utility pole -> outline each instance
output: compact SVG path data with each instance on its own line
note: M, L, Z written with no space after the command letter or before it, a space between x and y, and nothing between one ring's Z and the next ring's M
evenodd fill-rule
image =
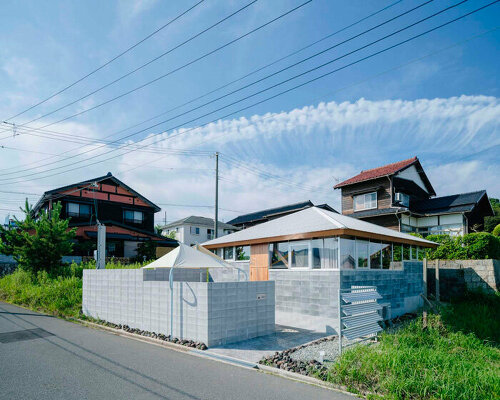
M216 165L215 172L216 172L215 177L215 210L214 229L214 239L218 237L218 179L218 160L219 154L217 151L215 154L215 161Z

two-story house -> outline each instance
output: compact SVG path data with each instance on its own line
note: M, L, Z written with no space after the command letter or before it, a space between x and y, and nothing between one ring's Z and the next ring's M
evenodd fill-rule
M163 236L173 237L175 234L175 239L182 243L186 244L190 246L201 243L214 239L214 219L200 216L191 216L178 220L161 227ZM238 230L238 227L218 221L218 237L232 233Z
M168 247L177 247L177 241L163 237L155 233L154 222L154 214L162 209L115 177L110 172L107 175L72 184L45 192L34 207L35 216L41 209L49 212L52 208L54 203L61 202L62 206L61 217L70 219L69 227L76 227L76 243L74 247L74 255L91 255L96 247L97 229L97 222L106 225L106 255L118 257L133 257L137 255L136 250L139 243L146 241L154 240L159 246Z
M484 217L493 215L493 211L485 190L474 192L438 197L417 157L367 170L334 186L335 189L341 189L342 213L369 222L403 232L417 232L425 236L429 234L439 234L462 235L481 228L484 223Z

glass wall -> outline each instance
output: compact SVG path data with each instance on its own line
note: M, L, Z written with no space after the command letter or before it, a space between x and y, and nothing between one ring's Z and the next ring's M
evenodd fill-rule
M309 268L309 251L310 241L302 241L298 242L289 242L290 250L290 268Z
M354 269L356 266L356 260L355 256L356 252L356 244L354 238L350 239L351 238L340 238L340 265L341 269Z
M245 261L250 260L250 246L236 246L235 249L235 260L238 261Z
M381 244L382 260L382 269L390 269L392 260L392 244L383 243Z
M289 262L288 258L289 246L288 242L282 242L278 243L273 243L269 244L270 260L270 268L275 269L285 269L289 267Z
M357 267L360 268L368 268L369 243L368 241L360 240L356 239L357 263Z
M382 267L382 244L377 241L378 242L372 241L371 240L369 244L370 248L370 268L373 269L381 269Z
M223 250L223 259L226 260L233 260L234 252L234 248L232 247L225 247Z
M321 268L326 269L338 269L339 251L339 238L325 238L323 241L323 250L321 254L321 259L322 263Z
M324 244L324 240L322 239L314 239L316 240L311 240L311 268L316 269L321 269L322 267L322 256L324 256L324 252L323 250Z

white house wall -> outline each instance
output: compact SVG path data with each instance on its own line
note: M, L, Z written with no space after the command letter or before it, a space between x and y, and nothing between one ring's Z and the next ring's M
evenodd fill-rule
M412 166L398 173L396 176L405 179L410 180L414 182L426 192L428 192L425 186L425 185L417 171L416 167L413 164Z

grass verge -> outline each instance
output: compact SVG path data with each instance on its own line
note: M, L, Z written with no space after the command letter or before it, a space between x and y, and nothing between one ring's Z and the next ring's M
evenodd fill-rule
M367 398L402 399L479 400L500 399L500 350L498 341L499 329L500 296L491 296L472 293L465 298L444 308L440 314L429 315L426 328L421 318L410 322L393 333L383 333L378 344L367 346L358 346L346 351L339 360L329 370L324 378L332 383L344 385L351 391L359 393L377 393Z

